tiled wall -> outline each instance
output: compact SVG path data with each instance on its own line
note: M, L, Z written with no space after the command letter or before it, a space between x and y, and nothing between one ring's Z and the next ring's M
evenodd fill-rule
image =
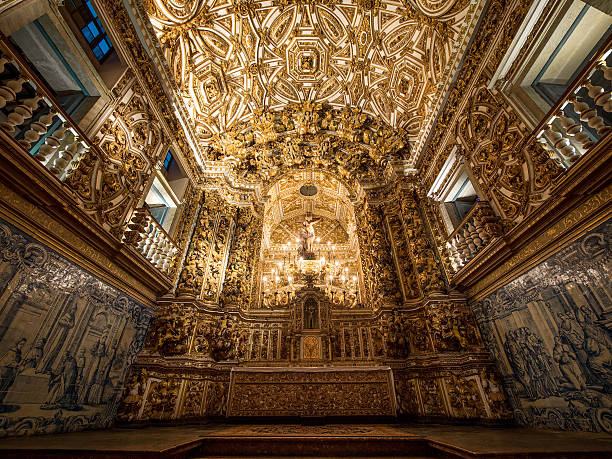
M475 311L482 334L504 377L518 421L524 424L564 429L612 432L612 220L609 220L475 305Z
M152 315L150 310L106 284L30 237L0 219L0 436L68 431L108 426L114 419L127 369L142 346Z

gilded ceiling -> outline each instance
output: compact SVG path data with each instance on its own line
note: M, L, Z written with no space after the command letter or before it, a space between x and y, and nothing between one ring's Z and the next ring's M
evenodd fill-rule
M328 242L332 245L347 244L349 241L349 236L339 221L324 217L317 217L316 228L316 233L320 240L320 244L325 248ZM280 245L289 244L295 245L296 241L299 237L299 233L302 228L304 217L299 216L291 218L280 223L273 228L270 240L271 243ZM317 247L320 245L317 242Z
M352 176L379 174L387 159L405 160L414 165L414 156L426 135L472 31L480 2L467 0L275 0L271 1L237 0L142 0L154 31L161 45L175 90L189 112L199 146L204 153L204 161L226 161L236 165L236 178L251 182L271 180L284 168L318 165Z

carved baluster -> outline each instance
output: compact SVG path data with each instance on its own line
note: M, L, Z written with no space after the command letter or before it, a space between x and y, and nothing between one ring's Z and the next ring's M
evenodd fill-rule
M167 271L168 269L168 273L170 273L176 263L176 258L178 251L178 250L172 243L169 254L168 266Z
M29 81L28 79L22 78L21 77L16 79L7 81L2 85L0 87L0 108L5 107L7 103L16 100L17 96L22 90L25 83Z
M2 127L11 134L15 132L15 128L22 125L25 121L27 119L31 118L39 103L42 97L36 96L35 97L26 99L14 107L13 111L7 116L7 120L1 123Z
M483 246L483 242L479 235L479 232L477 228L478 225L477 220L475 215L468 223L467 227L470 232L471 237L475 246L475 248L473 251L474 254L480 251Z
M573 103L574 109L580 116L581 120L586 122L590 127L596 129L597 133L601 135L610 130L610 128L606 126L602 118L598 115L596 107L592 107L584 101L579 101L577 97Z
M583 130L582 123L571 118L567 116L561 111L558 116L561 124L565 129L567 134L574 137L582 146L582 147L586 149L590 148L593 144L589 137L588 133Z
M140 247L140 251L145 258L149 259L149 255L154 241L155 231L155 227L151 220L153 219L149 216L147 216L147 223L145 227L145 236Z
M165 260L165 254L167 242L165 236L160 229L158 232L158 242L155 253L151 261L157 268L161 270L164 264Z
M164 241L161 252L160 259L158 266L159 269L167 273L169 269L171 245L167 237L164 237Z
M462 230L467 245L467 249L466 257L469 261L474 255L476 251L476 246L472 235L472 231L474 228L471 222L467 222Z
M30 123L30 127L24 134L24 138L18 142L25 147L28 151L30 149L32 144L38 141L40 137L47 133L49 126L54 123L52 122L57 112L51 111L49 113L44 115L40 116L38 120Z
M592 84L591 80L587 80L586 87L588 90L588 94L594 101L596 105L603 107L606 112L612 112L612 91L605 91L603 87L594 85Z
M38 160L42 163L44 163L57 151L61 144L68 130L64 121L57 130L55 130L51 135L47 136L43 145L41 145L38 151L33 157Z
M550 146L547 140L544 136L540 135L536 138L536 142L540 144L540 145L547 153L550 159L551 159L559 166L565 170L568 166L564 162L562 157Z
M479 251L488 244L489 238L484 229L484 222L480 215L478 210L473 219L476 235L474 239Z
M468 259L467 255L469 251L468 247L461 230L456 235L456 245L461 262L462 266L466 264L469 258Z
M59 153L50 170L58 179L62 179L62 177L67 170L71 162L75 157L79 158L84 154L85 146L80 141L79 136L74 135L72 140L68 142L65 146Z
M455 237L446 243L446 245L449 255L449 260L452 268L454 272L457 272L459 267L461 266L461 260L457 249Z
M153 223L153 235L147 257L152 264L156 264L159 257L159 246L161 242L161 233Z
M544 136L547 137L550 142L558 153L560 155L567 159L570 163L579 156L576 152L575 148L571 143L563 134L553 129L550 123L544 130Z
M125 231L123 241L127 244L140 249L141 244L143 239L143 233L145 233L145 225L147 221L146 214L143 209L136 209L133 214L131 219L127 226L129 228Z
M148 217L143 210L144 219L142 223L142 231L140 231L141 235L139 242L135 246L138 251L142 254L144 254L145 247L147 244L147 240L149 236L149 222Z

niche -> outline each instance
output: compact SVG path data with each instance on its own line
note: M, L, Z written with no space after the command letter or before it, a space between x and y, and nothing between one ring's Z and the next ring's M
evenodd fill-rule
M317 301L311 297L307 297L304 303L304 329L309 329L311 330L320 328L319 319L319 306Z

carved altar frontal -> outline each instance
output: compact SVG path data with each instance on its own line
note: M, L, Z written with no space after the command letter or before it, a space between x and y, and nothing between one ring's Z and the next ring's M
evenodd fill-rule
M370 367L300 368L234 368L231 373L227 415L237 417L302 416L396 416L396 406L392 370L388 367Z

